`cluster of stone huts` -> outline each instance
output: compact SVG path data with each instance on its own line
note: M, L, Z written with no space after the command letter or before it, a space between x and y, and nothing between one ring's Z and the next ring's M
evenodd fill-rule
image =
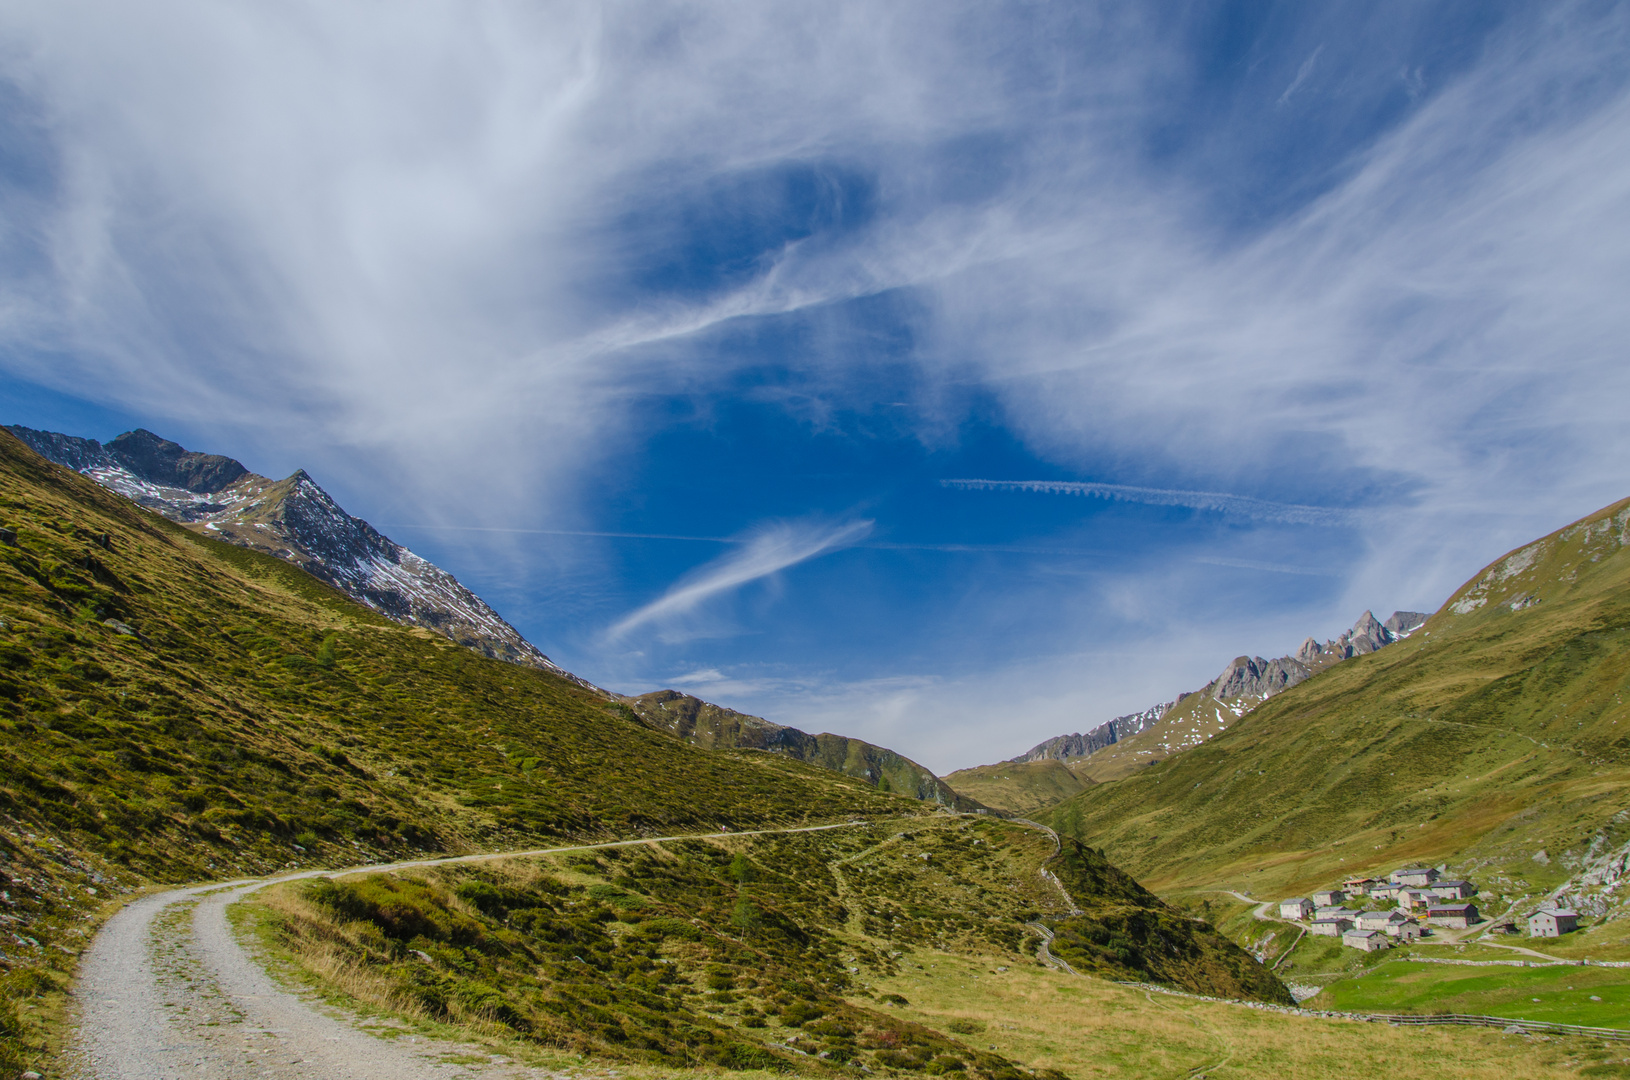
M1407 867L1393 871L1387 879L1355 878L1345 881L1341 887L1315 892L1311 898L1296 898L1280 902L1280 917L1310 922L1310 933L1341 938L1343 944L1368 952L1388 948L1395 942L1413 941L1422 935L1421 917L1431 925L1456 928L1470 927L1481 919L1472 898L1478 890L1471 882L1443 879L1438 869L1427 867ZM1363 896L1373 903L1369 910L1345 907L1346 901ZM1376 901L1395 903L1394 909L1380 910L1372 905Z

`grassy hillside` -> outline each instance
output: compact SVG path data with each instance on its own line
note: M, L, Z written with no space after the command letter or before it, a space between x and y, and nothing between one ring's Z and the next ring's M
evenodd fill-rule
M527 846L562 837L604 838L915 811L921 804L783 756L690 748L637 722L618 705L547 672L492 661L428 633L390 623L280 560L196 536L38 457L7 435L0 435L0 524L13 534L0 548L0 857L7 880L2 917L17 937L0 952L0 993L14 1000L55 991L87 934L86 915L132 887L407 855ZM0 1001L0 1036L19 1037L11 1009Z
M1178 914L1093 853L1073 845L1057 860L1050 836L987 816L938 817L875 822L863 827L766 837L722 837L400 874L287 886L269 899L272 934L309 972L408 1018L460 1023L533 1044L654 1065L716 1064L820 1072L823 1065L937 1073L970 1070L995 1080L1011 1080L1030 1071L964 1037L972 1032L900 1022L895 1000L876 990L878 981L900 977L918 952L982 959L1004 966L1037 963L1027 920L1042 919L1079 952L1081 965L1109 979L1162 981L1210 993L1290 1002L1278 981L1214 930ZM1073 916L1057 886L1038 872L1050 865L1086 910Z
M1189 987L1211 986L1213 995L1291 1005L1292 997L1276 977L1206 923L1169 906L1107 860L1103 854L1072 839L1064 840L1059 858L1049 865L1081 910L1052 924L1057 936L1052 950L1078 970L1120 979L1129 971L1139 980Z
M289 886L266 898L261 927L278 948L327 987L342 986L387 1014L374 1022L386 1031L435 1032L453 1020L462 1039L477 1031L488 1052L577 1076L580 1050L612 1058L630 1080L672 1078L681 1062L799 1074L964 1074L1147 1078L1195 1076L1324 1080L1403 1072L1462 1078L1616 1076L1625 1048L1573 1040L1540 1042L1490 1031L1406 1029L1312 1019L1173 997L1054 971L1037 963L1015 915L1039 915L1064 938L1068 924L1059 893L1034 873L1053 848L1045 835L993 820L933 816L797 837L728 837L388 876ZM1099 889L1100 908L1147 906L1135 886L1085 854L1083 865L1059 869L1075 892Z
M1110 859L1163 892L1223 887L1269 896L1294 894L1356 873L1384 871L1404 862L1448 863L1484 886L1481 905L1493 913L1528 904L1594 865L1612 877L1609 857L1630 838L1630 708L1624 701L1630 667L1630 508L1628 499L1502 558L1467 584L1409 641L1345 662L1267 701L1217 737L1117 781L1091 787L1049 813L1055 827L1105 849ZM1575 894L1607 901L1606 891L1575 880Z
M944 781L957 792L988 806L1023 816L1053 805L1082 790L1089 784L1061 761L1051 758L1027 762L1008 762L960 770L943 777Z

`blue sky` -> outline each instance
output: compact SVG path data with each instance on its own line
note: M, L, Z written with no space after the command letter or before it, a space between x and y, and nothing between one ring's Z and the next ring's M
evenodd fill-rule
M779 721L872 738L942 770L1001 758L1201 685L1239 652L1281 655L1308 634L1334 636L1364 610L1430 609L1502 551L1629 493L1630 335L1630 14L1624 4L462 4L344 5L128 5L54 0L0 15L0 395L7 421L105 438L139 425L277 477L305 467L351 511L459 575L564 666L620 691L672 686Z

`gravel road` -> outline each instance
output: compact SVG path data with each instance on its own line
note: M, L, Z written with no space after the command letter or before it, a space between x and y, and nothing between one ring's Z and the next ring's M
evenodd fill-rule
M514 1063L476 1045L425 1039L387 1021L365 1021L276 984L252 957L228 925L227 906L267 885L303 878L365 873L689 839L819 831L867 824L849 822L831 825L669 837L376 865L205 885L150 895L132 902L107 922L87 951L74 992L78 1022L70 1053L81 1073L97 1080L231 1080L323 1077L350 1080L445 1080L457 1077L541 1079L568 1075Z

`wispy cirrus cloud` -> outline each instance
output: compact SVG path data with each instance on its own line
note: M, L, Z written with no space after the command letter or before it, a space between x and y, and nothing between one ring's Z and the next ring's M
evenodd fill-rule
M673 621L691 612L709 599L826 553L853 545L871 532L873 521L859 520L837 525L782 523L759 530L747 537L740 547L697 569L670 588L664 595L624 617L608 630L609 638L620 639L639 627Z
M1334 527L1350 524L1354 517L1348 510L1277 502L1228 493L1178 490L1099 483L1037 480L943 479L940 486L959 490L1012 491L1083 496L1151 505L1182 507L1220 513L1231 517L1275 523Z

